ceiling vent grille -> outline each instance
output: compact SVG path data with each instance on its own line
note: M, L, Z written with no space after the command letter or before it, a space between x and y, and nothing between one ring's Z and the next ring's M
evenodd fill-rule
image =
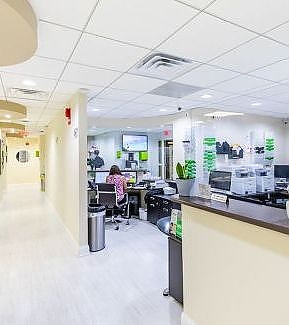
M42 101L48 100L49 94L48 92L31 89L19 88L10 88L8 91L8 97L10 97L26 99Z
M158 52L151 54L145 58L143 60L130 70L130 72L136 74L140 75L153 77L168 80L173 79L189 70L191 70L194 66L198 66L200 64L191 60L171 55Z

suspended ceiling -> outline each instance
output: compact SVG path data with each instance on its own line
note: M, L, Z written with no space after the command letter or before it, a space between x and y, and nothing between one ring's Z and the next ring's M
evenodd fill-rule
M100 1L90 0L83 1L73 0L49 1L31 0L30 2L39 20L39 46L34 56L26 62L18 65L0 68L1 84L0 96L5 99L16 101L27 106L28 118L27 126L30 131L37 132L63 111L63 107L72 94L80 88L89 89L90 100L88 110L88 117L141 118L175 113L180 105L184 110L199 107L238 111L284 118L289 116L289 0L279 0L267 2L260 0L218 0L214 1L202 0L145 0L104 0ZM152 53L168 54L190 60L190 66L173 75L162 70L153 77L144 75L136 70L136 66ZM168 80L203 89L182 98L175 98L150 94L153 90L166 84ZM22 94L10 88L23 88L41 91L41 94Z

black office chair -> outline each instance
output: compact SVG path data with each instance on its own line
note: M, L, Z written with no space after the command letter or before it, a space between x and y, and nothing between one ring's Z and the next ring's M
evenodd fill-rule
M116 224L115 230L119 230L119 226L118 223L122 218L127 220L126 224L129 225L130 214L129 207L128 196L125 192L125 201L120 204L117 201L117 194L116 189L114 184L100 183L96 183L96 197L97 203L105 206L107 211L112 214L106 218Z

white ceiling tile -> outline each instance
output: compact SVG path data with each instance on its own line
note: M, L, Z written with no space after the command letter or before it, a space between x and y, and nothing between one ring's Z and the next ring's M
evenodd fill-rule
M131 102L132 103L128 103L123 105L118 109L124 112L125 114L130 113L130 114L132 113L144 111L152 108L152 105L146 104L135 103Z
M77 0L60 0L62 1L54 0L49 0L49 2L41 0L31 0L29 1L33 8L38 18L59 24L68 26L80 29L83 29L94 6L96 2L95 0L85 0L85 2Z
M108 108L104 110L103 108L102 110L95 112L96 111L91 111L91 110L87 112L87 115L89 119L94 118L104 117L106 114L106 117L110 117L114 118L115 117L112 112L113 112L113 109L108 109Z
M216 83L230 79L235 77L239 74L228 70L227 70L209 65L203 65L193 70L174 80L175 81L182 83L196 86L201 87L209 87Z
M252 72L252 75L262 78L275 81L277 82L285 79L288 78L289 62L289 60L285 60L281 61L261 69Z
M243 105L243 106L250 107L252 103L257 102L256 99L248 97L249 96L235 96L230 98L221 100L217 102L218 105L233 106L237 106L239 107ZM262 101L257 101L260 102ZM253 106L252 108L254 108Z
M278 95L286 93L289 93L289 85L280 85L278 84L271 87L268 87L264 88L251 92L248 93L250 96L260 98L268 98L268 97L272 98L272 96L278 98Z
M185 3L189 5L202 10L203 9L211 3L215 1L213 0L175 0L178 1L181 3Z
M123 104L124 104L124 101L110 100L98 98L97 97L89 101L88 106L88 110L95 109L105 110L110 109L114 109L118 107Z
M91 85L79 83L70 82L64 81L60 81L56 89L56 92L67 94L72 94L83 88L86 89L92 90L96 92L100 92L103 88L104 87L98 87Z
M69 63L62 77L62 81L68 81L73 82L93 85L101 87L104 87L110 84L110 83L121 75L122 73L109 70L100 69L92 67L84 66L84 65Z
M140 94L135 92L121 90L117 89L109 88L99 94L98 97L99 98L114 100L121 101L127 101L132 100L140 96Z
M6 67L0 67L0 71L26 75L38 77L54 79L58 79L65 66L65 62L60 61L52 59L37 57L35 56L30 59L24 62L19 64Z
M200 106L202 103L203 102L191 99L180 99L178 100L174 100L170 102L165 104L166 107L172 107L175 111L176 113L179 112L179 108L183 109L181 110L188 109Z
M285 23L287 24L284 24L265 34L270 37L271 37L276 40L280 42L282 42L288 45L289 45L289 23Z
M27 75L14 74L10 73L2 73L2 78L4 85L5 88L18 88L31 89L40 91L51 92L54 88L56 84L56 80L52 79L41 78L35 77L27 77ZM26 82L30 82L35 83L32 85L28 85L24 83Z
M172 0L145 0L147 1L137 0L132 1L130 0L106 0L100 2L87 28L87 31L99 35L146 47L151 49L155 47L162 41L173 33L176 29L180 27L198 12L197 10L190 8ZM112 13L118 13L113 16L113 24L109 18ZM159 13L165 11L165 15Z
M270 98L270 99L275 101L277 102L281 102L289 104L289 92L287 92L285 93L276 95L272 95ZM289 112L289 109L288 110Z
M183 98L185 100L196 101L196 104L201 104L215 102L222 99L230 97L232 97L232 94L220 91L216 91L211 89L205 89L188 96L187 96ZM201 97L206 95L210 95L212 97L208 98L203 98Z
M194 59L202 62L206 62L246 41L255 37L255 34L231 24L223 21L215 17L202 13L173 36L170 39L160 46L160 50L166 51L172 54L182 56L186 58Z
M249 3L243 0L218 0L205 10L220 17L231 21L235 23L261 33L262 33L288 20L289 3L287 0L267 1L264 4L264 0L254 0Z
M65 102L64 103L70 102L69 101L71 98L71 94L69 93L70 94L64 93L54 92L50 99L51 102L61 103Z
M29 109L32 108L39 109L43 109L45 106L47 102L48 101L42 101L32 100L20 98L8 97L7 99L14 102L21 104L25 106Z
M160 105L168 102L171 101L171 97L160 96L156 95L146 94L134 100L134 102L139 103L149 104L154 105Z
M132 46L127 45L122 43L88 34L84 34L81 40L76 49L72 58L72 62L93 66L106 69L111 69L119 71L127 71L131 67L136 64L136 62L149 53L149 51L144 49Z
M226 92L231 92L237 94L241 94L255 89L255 88L269 86L273 85L273 83L268 82L268 81L244 75L221 83L212 87L216 90L218 90Z
M166 81L157 79L140 76L133 75L129 74L125 74L121 77L110 86L114 88L127 90L139 92L148 92L166 83Z
M244 73L254 70L273 63L278 61L289 57L289 48L268 39L261 37L253 40L222 56L212 62L212 63L222 67L230 69Z
M82 32L71 29L44 22L39 22L39 26L38 37L39 39L38 44L38 48L35 54L41 56L63 60L67 60L71 54Z

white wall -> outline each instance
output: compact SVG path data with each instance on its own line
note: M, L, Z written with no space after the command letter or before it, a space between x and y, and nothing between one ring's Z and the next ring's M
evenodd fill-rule
M131 134L140 134L136 132L119 132L115 131L113 132L109 132L92 137L88 137L88 148L91 148L92 145L94 145L100 150L99 156L103 158L105 163L104 169L110 169L111 165L116 164L120 166L120 168L125 168L125 161L127 158L127 153L122 152L122 159L116 159L116 153L118 150L122 150L122 133ZM148 152L149 158L147 162L140 162L140 166L151 171L153 175L158 175L158 142L161 138L160 133L141 133L148 135ZM135 153L135 159L138 160L138 153Z
M68 126L64 114L49 124L46 136L45 151L46 192L53 205L58 212L65 226L71 234L79 247L87 246L87 198L86 194L87 180L86 164L87 146L87 130L86 123L87 119L86 112L86 94L80 93L72 97L70 105L72 112L72 124Z
M22 138L12 137L7 139L8 153L7 174L7 183L9 184L40 183L40 176L39 157L36 157L36 153L39 149L39 137L27 138ZM28 162L24 163L19 162L16 158L16 154L20 151L18 150L27 150L29 153L29 158Z
M184 162L184 153L182 141L186 139L186 128L194 128L199 135L204 133L203 129L207 130L204 132L211 132L213 136L216 136L217 141L226 141L230 144L239 144L242 146L248 143L248 139L250 132L255 132L255 134L261 134L265 132L272 133L275 139L275 164L289 164L289 154L287 149L289 144L289 128L284 127L284 124L281 119L265 117L247 114L243 116L232 117L228 117L220 119L209 119L203 124L199 124L195 125L193 122L200 119L189 114L188 112L186 117L185 114L173 122L174 157L174 167L178 161ZM241 164L249 163L251 158L253 157L252 154L247 154L247 159L241 159L235 162L222 160L221 155L218 155L217 163L222 164L236 163ZM197 137L195 145L200 148L202 139ZM197 154L197 166L200 165L200 155Z
M4 161L4 169L1 175L0 176L0 201L2 200L3 194L6 189L7 185L7 171L6 164ZM7 140L3 133L1 132L1 128L0 130L0 141L2 141L3 140L6 144L6 140Z

